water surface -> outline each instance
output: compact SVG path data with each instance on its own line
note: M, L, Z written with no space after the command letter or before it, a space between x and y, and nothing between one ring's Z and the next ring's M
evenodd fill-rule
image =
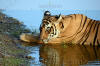
M35 46L27 46L27 50L28 49L32 52L28 55L31 56L35 59L29 61L31 62L30 65L31 66L100 66L100 47L87 46L79 45L37 45Z

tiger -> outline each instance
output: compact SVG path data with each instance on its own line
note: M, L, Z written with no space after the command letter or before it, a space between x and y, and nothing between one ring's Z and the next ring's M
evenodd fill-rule
M82 14L77 14L63 15L59 14L61 15L51 15L50 11L45 11L43 16L42 23L40 25L40 39L43 43L48 44L54 44L69 43L75 44L86 45L100 45L100 21L98 20L96 20L89 18L86 16Z

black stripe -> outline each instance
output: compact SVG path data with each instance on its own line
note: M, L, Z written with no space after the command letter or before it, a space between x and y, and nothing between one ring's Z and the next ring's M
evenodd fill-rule
M90 41L90 46L92 46L92 43Z
M98 47L100 45L99 40L98 42L98 38L97 41Z
M56 27L54 23L54 28L55 30L54 35L56 35L56 30L57 32Z
M87 45L81 45L84 47L82 47L85 51L87 55L87 57L90 57L90 54L87 47L85 46Z
M87 18L86 16L85 19L82 29L83 29L84 25L86 24Z
M54 30L52 25L51 28L52 30L53 28L53 32L50 34L54 34Z
M74 14L75 18L76 21L76 14Z
M81 21L79 29L80 29L83 19L83 15L81 15L82 19L81 17Z
M92 29L91 29L94 23L93 21L88 32L86 36L86 38L83 42L82 45L85 43L89 36Z
M95 31L95 27L96 29L97 23L95 19L94 22L95 23L93 31Z
M71 15L69 15L67 16L72 18L74 16Z
M94 53L95 55L96 60L98 57L96 50L96 48L97 47L93 46Z
M69 18L70 16L72 21L73 19L73 15L69 15Z
M85 17L85 19L83 23L84 23L81 30L78 32L76 33L78 34L82 31L86 23L87 19L87 17ZM82 24L83 18L82 16L81 24ZM79 27L79 29L80 29L80 28Z
M63 22L60 22L61 26L61 29L65 28L64 27Z
M98 34L99 24L98 24L95 35L93 43L94 46L95 44L95 42Z
M81 38L78 42L80 43L83 38L87 33L87 31L86 31L89 25L90 25L91 25L92 21L91 23L92 20L90 20L88 24L88 25L87 25L82 37Z

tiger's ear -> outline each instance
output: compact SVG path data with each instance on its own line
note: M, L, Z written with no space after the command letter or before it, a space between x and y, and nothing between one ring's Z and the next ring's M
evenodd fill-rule
M62 17L60 14L57 18L56 16L57 20L54 24L56 25L59 25L60 21L61 23Z
M62 30L64 27L64 25L62 21L62 17L60 13L58 20L57 21L59 24L59 26Z
M64 27L64 26L63 22L61 22L60 21L59 26L62 30Z
M45 11L44 14L44 16L50 16L52 14L48 11Z
M62 19L62 18L61 14L60 14L57 21L59 23Z

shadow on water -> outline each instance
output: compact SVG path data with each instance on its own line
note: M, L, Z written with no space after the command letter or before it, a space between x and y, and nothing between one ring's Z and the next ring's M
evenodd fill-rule
M27 46L27 50L28 49L32 52L28 55L31 56L35 59L29 61L31 62L30 66L93 66L100 65L100 47L87 46L79 45L71 45L73 46L69 45L37 45L33 46Z

